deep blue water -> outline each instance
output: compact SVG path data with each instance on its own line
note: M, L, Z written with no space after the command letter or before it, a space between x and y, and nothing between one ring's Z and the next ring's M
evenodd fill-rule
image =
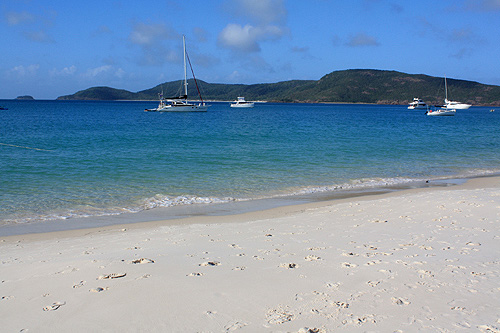
M495 112L485 107L473 107L468 110L458 110L455 117L427 117L422 110L409 110L403 106L297 104L258 104L252 109L231 109L228 103L212 103L207 113L164 113L142 112L146 108L156 107L156 102L4 101L0 105L10 109L1 111L2 121L0 132L0 225L42 221L79 216L95 216L147 210L157 207L211 203L313 193L331 193L353 189L361 190L388 186L406 186L427 180L461 178L500 173L500 109Z

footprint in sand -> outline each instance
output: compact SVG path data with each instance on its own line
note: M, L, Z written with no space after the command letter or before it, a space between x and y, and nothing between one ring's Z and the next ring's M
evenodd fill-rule
M374 287L381 283L381 281L371 281L371 280L367 282L368 285L372 287Z
M266 315L266 319L269 324L274 324L272 325L281 324L291 321L295 319L295 315L290 311L289 307L278 306L277 308L269 310Z
M298 333L326 333L327 331L325 329L321 328L314 328L305 327L300 329L299 329Z
M79 288L83 286L86 282L82 280L83 281L81 281L78 283L74 285L73 284L73 288Z
M97 278L97 280L110 279L121 278L127 275L125 274L127 273L111 273L113 274L108 274L102 275Z
M412 303L407 300L403 298L399 297L393 297L391 298L394 304L402 306L402 305L406 305L404 306L411 304L409 303Z
M146 258L139 258L141 259L132 260L132 263L135 264L141 264L154 263L154 260L153 260Z
M237 322L232 322L224 326L225 331L227 332L236 330L244 327L248 325L247 323L243 322L235 321Z
M62 306L66 304L66 302L55 302L51 305L47 306L43 308L43 311L53 311L58 309Z
M241 271L246 269L246 267L242 266L241 267L239 266L232 269L234 270Z
M313 255L309 255L305 257L305 260L308 261L315 261L322 260L319 256Z
M343 266L341 267L348 268L354 268L358 266L356 264L344 262L345 263L340 264Z
M347 308L349 307L349 303L344 302L340 301L335 301L337 302L333 302L332 305L336 306L338 308Z
M198 265L200 266L217 266L221 265L221 263L217 261L207 261L209 262L205 262L201 264Z

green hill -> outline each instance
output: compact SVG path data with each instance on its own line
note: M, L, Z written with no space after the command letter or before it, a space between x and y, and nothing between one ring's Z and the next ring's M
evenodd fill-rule
M441 104L445 98L444 79L420 74L415 75L392 71L364 69L336 71L326 75L319 80L293 80L274 83L246 85L242 84L215 84L197 80L204 100L234 100L238 96L244 96L248 100L263 100L277 102L318 102L351 103L396 104L407 104L415 97L419 97L429 104ZM163 92L164 96L178 96L182 87L182 81L171 81L137 93L106 87L95 87L80 91L72 95L62 96L57 100L153 100L158 99L158 94ZM447 79L449 99L456 100L474 105L491 105L500 106L500 86L487 85L465 80ZM188 81L188 95L193 99L197 99L196 85L192 79Z

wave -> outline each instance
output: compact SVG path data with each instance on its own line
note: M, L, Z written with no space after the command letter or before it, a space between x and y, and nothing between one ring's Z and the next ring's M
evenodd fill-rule
M467 170L460 174L445 176L408 178L404 177L382 178L365 178L349 180L345 182L336 184L315 186L308 186L296 188L289 188L277 193L260 195L248 198L199 196L189 195L174 196L158 194L152 197L141 199L134 203L123 207L97 207L87 206L55 212L34 214L30 212L20 213L0 221L0 225L24 224L48 221L83 218L113 216L130 213L137 213L154 209L193 205L212 205L235 202L281 198L290 198L328 194L343 194L347 195L351 192L370 192L374 190L392 190L422 187L434 182L440 186L447 183L454 184L453 180L500 175L500 170L484 170Z

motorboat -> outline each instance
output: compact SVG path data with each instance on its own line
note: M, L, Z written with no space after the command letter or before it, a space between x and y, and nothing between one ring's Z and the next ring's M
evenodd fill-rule
M230 104L230 107L239 108L253 108L254 106L254 102L248 102L247 100L246 102L244 97L238 97L237 100Z
M415 98L414 97L413 102L409 103L408 109L426 109L427 107L426 103L421 99L417 98Z

